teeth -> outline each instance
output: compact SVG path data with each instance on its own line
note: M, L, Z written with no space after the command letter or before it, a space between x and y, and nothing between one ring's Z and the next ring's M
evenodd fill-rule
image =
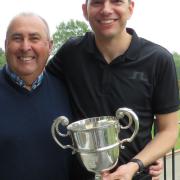
M20 57L20 60L25 61L29 61L33 59L33 57Z
M108 24L113 22L113 20L104 20L100 21L102 24Z

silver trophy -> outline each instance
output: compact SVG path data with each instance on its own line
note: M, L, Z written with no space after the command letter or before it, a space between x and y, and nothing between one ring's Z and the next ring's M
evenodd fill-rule
M119 156L120 152L120 148L123 149L124 147L123 142L132 142L137 133L139 129L139 123L137 115L130 109L126 108L119 108L116 112L116 116L108 116L94 117L81 120L69 124L69 120L65 117L61 116L54 120L51 129L52 135L54 139L59 146L64 149L70 148L73 150L73 154L77 152L79 156L87 170L95 173L95 180L101 180L101 173L104 171L109 170L116 166ZM119 140L119 134L121 129L127 129L134 123L134 131L131 137L125 139ZM63 145L57 137L65 137L70 136L72 140L72 145ZM59 125L67 126L67 134L62 134L59 130ZM127 126L122 126L119 121L126 116L128 120Z

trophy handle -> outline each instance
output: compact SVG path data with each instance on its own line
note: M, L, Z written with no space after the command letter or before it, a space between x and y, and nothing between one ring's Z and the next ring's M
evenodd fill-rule
M69 136L69 132L66 133L68 134L62 134L59 130L59 125L67 126L69 123L69 122L68 118L64 116L59 116L61 117L56 118L53 123L51 127L51 132L53 137L55 141L61 148L65 149L70 148L74 151L76 151L76 150L73 146L69 145L64 145L60 142L56 136L57 135L59 135L61 137L65 137Z
M134 131L131 137L129 138L124 139L120 141L120 144L122 145L120 145L123 150L124 148L123 143L126 142L132 142L136 135L137 135L139 128L139 121L137 116L131 109L127 108L119 108L116 112L116 117L118 120L124 118L122 117L126 116L128 117L128 121L129 121L127 126L124 126L120 125L120 129L127 129L132 125L133 121L135 126Z

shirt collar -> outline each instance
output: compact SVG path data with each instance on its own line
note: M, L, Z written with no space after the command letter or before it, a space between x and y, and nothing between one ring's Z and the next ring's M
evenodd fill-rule
M7 74L13 82L14 82L21 87L22 87L24 88L26 84L25 85L25 81L20 78L16 73L12 72L8 66L7 64L5 70ZM35 90L42 82L44 76L43 71L32 84L32 86L31 91Z
M132 39L129 47L127 51L126 52L126 58L130 60L136 60L140 52L141 48L141 43L140 36L139 38L135 31L131 28L128 28L126 29L129 34L132 35Z
M132 60L136 60L137 57L140 51L141 47L140 39L136 33L132 28L128 28L126 29L129 34L132 35L132 39L130 45L128 49L125 53L125 55L124 53L125 58ZM96 48L94 33L92 32L88 32L87 34L86 32L85 38L89 39L88 40L88 44L85 45L85 47L87 51L87 52L92 53L97 53L97 46Z

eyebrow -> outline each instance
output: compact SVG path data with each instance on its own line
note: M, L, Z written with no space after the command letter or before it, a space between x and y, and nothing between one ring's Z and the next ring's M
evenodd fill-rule
M38 32L34 32L32 33L28 33L28 36L41 36ZM23 36L23 34L22 33L14 32L16 33L13 33L9 36Z

